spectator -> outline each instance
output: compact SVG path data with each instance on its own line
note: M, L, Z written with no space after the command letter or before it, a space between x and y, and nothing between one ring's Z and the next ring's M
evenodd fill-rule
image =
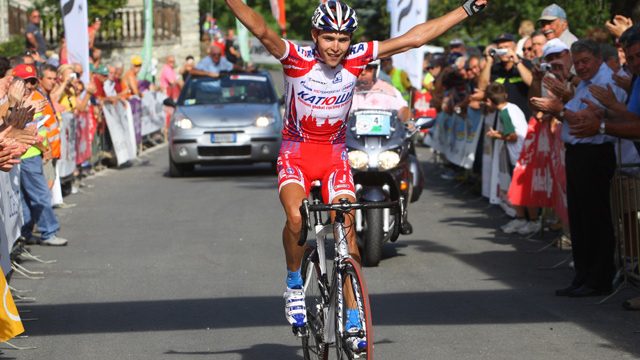
M29 245L37 243L44 245L57 246L67 245L67 240L57 236L60 227L51 204L51 194L43 173L43 161L47 159L49 151L46 139L42 142L35 144L21 157L20 186L24 224L21 230L21 235ZM35 68L31 65L18 65L14 70L14 76L25 80L25 94L32 97L38 94L36 89L37 81ZM33 228L36 223L41 234L39 243L33 236ZM55 114L48 103L48 109L43 112L48 115ZM46 131L42 130L39 135L47 137ZM42 76L48 79L48 74ZM40 94L41 98L45 96Z
M542 12L541 16L538 20L542 33L550 40L554 38L558 38L570 47L578 39L574 34L570 32L566 14L563 8L554 3L554 4L547 6Z
M486 104L488 111L495 111L500 127L501 131L491 128L485 133L488 138L504 141L508 151L509 171L510 175L513 175L513 171L518 160L523 147L528 128L527 121L523 112L518 106L512 103L508 102L508 95L504 85L497 83L491 83L486 90ZM501 227L502 231L508 234L518 232L524 234L540 230L540 223L537 217L537 212L533 214L529 214L531 222L528 222L526 216L526 208L522 206L515 206L516 212L516 218Z
M533 51L533 44L532 39L531 37L527 37L523 43L522 51L523 55L522 57L527 60L532 61L536 58L536 57Z
M519 58L515 52L516 45L514 36L507 33L502 33L494 41L495 45L488 46L485 50L485 58L487 63L480 76L478 87L481 90L485 90L490 82L497 82L504 85L508 95L509 102L513 103L519 107L524 113L527 119L532 115L528 105L528 95L529 87L532 83L531 62L525 59ZM496 50L503 51L504 55L497 54L493 57L491 52Z
M381 73L384 72L390 79L393 86L400 91L406 101L410 101L409 100L411 96L411 92L413 88L408 76L407 72L401 69L394 67L392 58L385 58L381 60Z
M91 54L90 59L90 64L94 69L100 67L102 64L102 51L100 48L94 47L94 48L90 50Z
M614 73L618 73L622 69L617 49L613 46L609 44L601 44L601 48L603 60L612 70Z
M195 65L195 61L193 56L192 55L188 55L185 59L185 61L181 68L180 68L179 72L181 76L181 86L185 86L184 85L188 79Z
M93 50L95 45L95 41L96 37L99 32L101 25L101 19L98 17L96 17L93 23L88 27L89 47L90 50Z
M31 11L29 17L29 21L26 28L25 32L26 42L26 48L32 50L36 51L41 57L44 57L47 49L47 45L43 35L40 28L40 20L41 22L40 12L36 9Z
M425 76L423 80L423 89L429 92L433 91L435 87L435 80L439 75L443 67L443 57L438 57L432 56L432 57L426 68L426 72Z
M466 48L464 43L463 40L459 39L460 38L455 38L449 42L449 53L456 53L462 55L466 55Z
M226 54L227 60L233 64L236 64L240 58L240 52L239 52L236 44L237 40L233 29L227 29L227 35L225 39L225 48L227 49Z
M227 72L233 70L233 65L227 59L222 57L221 49L214 45L210 45L208 56L204 58L191 70L190 74L194 76L206 76L215 78L219 77L219 73L225 71Z
M520 35L520 40L518 40L516 47L516 54L519 56L524 58L524 52L523 50L524 44L528 38L530 38L532 34L535 30L535 26L532 20L522 20L519 27L518 32L519 37Z
M160 77L160 86L162 90L167 96L171 98L175 101L178 97L180 92L180 84L179 86L177 75L174 69L175 65L175 57L172 55L167 56L165 64L162 69Z
M545 35L541 32L535 31L531 36L531 38L532 54L536 60L543 56L543 48L547 41Z
M615 271L614 260L615 243L610 204L610 186L616 163L613 142L615 138L605 135L603 130L596 136L578 138L570 133L570 127L579 122L590 110L584 100L589 100L600 107L600 104L589 91L590 85L597 85L605 88L610 87L615 98L623 103L627 96L623 89L617 86L612 79L613 72L602 60L599 44L589 40L579 40L570 47L576 73L581 80L572 99L565 106L557 98L532 98L532 104L539 109L552 114L566 123L562 128L562 137L566 147L565 164L567 183L567 195L573 258L575 266L575 276L569 286L555 291L558 296L582 297L603 295L611 292L612 282Z
M140 93L138 83L138 74L141 70L143 61L141 56L137 55L131 56L131 68L126 72L122 78L124 87L128 90L128 95L133 95L140 96Z

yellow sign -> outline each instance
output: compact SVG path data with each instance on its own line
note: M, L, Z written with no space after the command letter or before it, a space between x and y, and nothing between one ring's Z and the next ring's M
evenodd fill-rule
M24 332L24 328L23 326L8 285L5 278L4 274L0 274L0 288L3 292L2 301L2 309L0 309L0 342L5 342Z

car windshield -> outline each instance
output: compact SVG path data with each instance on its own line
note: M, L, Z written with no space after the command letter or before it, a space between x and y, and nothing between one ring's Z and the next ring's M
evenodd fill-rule
M263 104L276 102L277 100L275 93L267 76L258 74L231 74L224 75L220 78L198 77L192 77L187 83L180 96L178 104L182 106L208 105L212 105L236 103L256 103Z

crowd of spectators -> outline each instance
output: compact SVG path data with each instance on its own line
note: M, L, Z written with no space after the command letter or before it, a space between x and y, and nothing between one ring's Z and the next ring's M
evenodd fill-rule
M610 191L616 164L616 148L626 163L640 164L638 150L633 146L618 145L620 138L637 139L640 135L640 122L636 122L640 113L640 83L637 79L640 54L640 28L627 16L617 15L601 27L595 27L579 38L571 32L569 15L558 4L551 4L544 9L538 19L523 21L517 37L510 33L497 34L492 43L477 47L465 45L462 39L452 39L445 54L426 54L424 65L425 74L422 92L427 92L432 96L431 104L440 112L465 116L470 109L496 113L501 129L483 128L484 141L503 140L507 149L510 169L513 175L527 171L523 165L524 148L542 125L550 128L563 141L564 173L550 182L558 182L566 176L565 190L568 215L568 221L561 221L562 217L551 214L545 224L541 219L542 209L532 204L514 202L516 217L500 228L503 233L527 235L539 232L543 226L561 231L557 245L572 248L575 277L569 285L556 291L557 296L584 297L610 294L616 285L615 240L612 220ZM462 171L447 163L442 178L453 179ZM627 270L638 274L638 260L637 255L626 258ZM640 297L625 302L625 308L640 310Z

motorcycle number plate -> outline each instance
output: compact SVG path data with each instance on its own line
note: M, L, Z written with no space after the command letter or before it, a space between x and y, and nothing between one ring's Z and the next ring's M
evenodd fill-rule
M390 116L385 114L358 114L356 117L356 135L368 135L389 136L391 133L390 120Z

